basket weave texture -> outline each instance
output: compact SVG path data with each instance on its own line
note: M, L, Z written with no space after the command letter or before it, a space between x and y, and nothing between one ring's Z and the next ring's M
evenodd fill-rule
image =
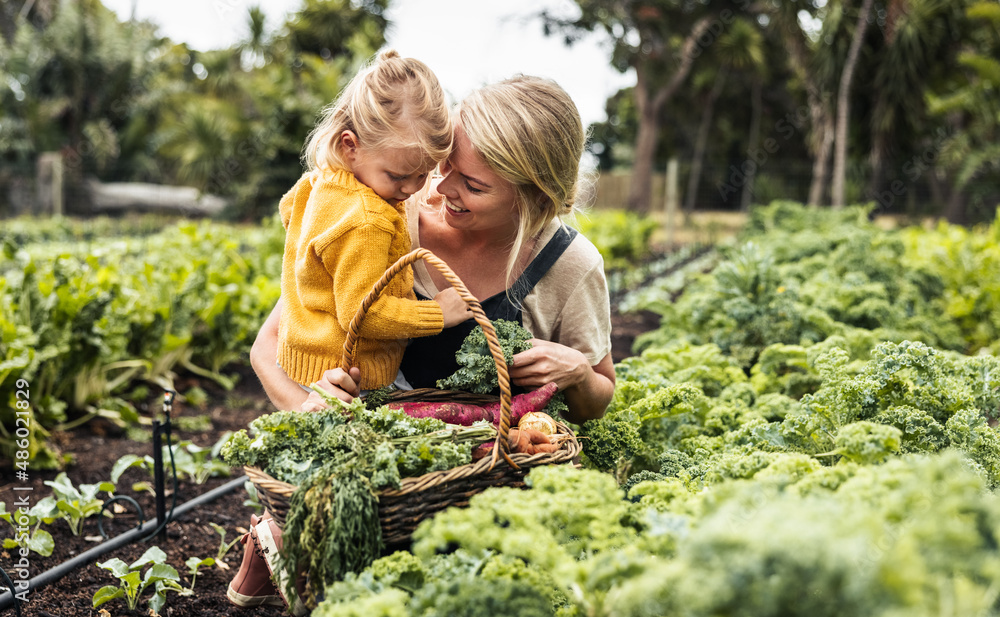
M399 259L373 287L362 303L348 329L341 365L345 369L351 366L360 328L366 313L394 276L417 260L422 259L437 268L464 300L484 333L498 371L501 413L497 436L491 456L451 469L403 479L398 489L386 489L378 493L380 523L386 548L405 546L421 521L448 507L468 505L469 498L491 486L524 487L524 477L531 468L542 465L571 463L580 453L581 447L571 429L561 422L557 422L557 436L561 439L560 447L556 452L535 454L511 453L508 443L511 393L508 370L495 330L476 299L445 263L426 249L417 249ZM282 527L289 508L289 499L298 487L274 478L259 468L247 466L245 471L256 488L261 502ZM496 397L446 390L420 389L394 393L393 399L399 401L426 400L444 402L483 404L496 401Z

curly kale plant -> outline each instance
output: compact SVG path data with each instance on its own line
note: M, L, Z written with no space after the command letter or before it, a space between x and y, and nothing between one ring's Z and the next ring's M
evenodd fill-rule
M434 418L412 418L401 411L382 407L370 411L359 398L349 404L325 394L329 408L313 413L280 411L251 421L252 438L246 431L239 431L222 447L222 455L230 465L256 465L278 479L298 486L290 499L281 557L295 569L309 573L305 601L309 604L325 583L335 581L370 564L382 548L377 492L387 487L398 488L402 479L470 463L472 448L495 437L495 428L484 423L470 427L454 427ZM294 597L297 590L288 588L287 595Z
M454 374L437 382L437 387L443 389L460 390L482 394L492 393L498 386L498 378L495 360L490 352L486 337L481 328L476 327L466 338L456 355L456 359L460 367ZM513 355L531 348L531 334L518 323L501 319L492 322L508 367L512 362Z

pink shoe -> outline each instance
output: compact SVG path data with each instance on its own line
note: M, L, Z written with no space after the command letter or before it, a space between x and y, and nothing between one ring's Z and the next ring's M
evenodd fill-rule
M308 610L300 597L296 597L294 603L289 603L285 594L285 590L289 577L288 571L279 564L279 555L282 545L281 539L282 530L273 519L267 518L254 525L250 531L251 538L255 545L260 548L262 558L271 574L284 605L290 607L290 613L296 617L301 617L308 614ZM299 594L304 590L301 579L296 586Z
M276 606L284 606L283 601L271 579L270 571L259 549L252 543L247 544L251 533L247 533L239 540L245 547L240 569L228 586L227 593L228 600L237 607L246 608L251 608L263 605ZM257 525L261 519L251 514L251 527Z

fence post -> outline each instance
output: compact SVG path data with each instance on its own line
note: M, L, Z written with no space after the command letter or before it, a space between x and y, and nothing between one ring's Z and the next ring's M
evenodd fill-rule
M669 250L674 249L676 218L679 198L678 191L678 160L676 156L672 156L668 161L666 170L665 183L665 224L666 244Z
M39 155L36 174L37 188L37 209L36 214L43 215L61 216L64 212L63 198L64 194L63 156L58 152L47 152Z

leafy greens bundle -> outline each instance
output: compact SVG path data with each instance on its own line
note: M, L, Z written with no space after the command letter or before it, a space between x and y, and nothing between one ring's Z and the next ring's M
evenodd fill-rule
M495 438L495 428L485 423L460 428L432 418L413 419L401 411L382 407L370 411L360 399L348 404L319 391L331 407L314 413L281 411L260 417L249 424L252 436L245 430L238 431L222 448L222 455L228 464L257 466L280 481L298 485L290 500L283 535L281 559L288 571L308 575L303 598L308 605L327 583L342 579L345 574L362 570L378 557L383 545L379 521L377 491L386 488L399 488L401 478L417 476L470 463L473 446ZM287 592L289 598L296 598L295 576L290 576Z

